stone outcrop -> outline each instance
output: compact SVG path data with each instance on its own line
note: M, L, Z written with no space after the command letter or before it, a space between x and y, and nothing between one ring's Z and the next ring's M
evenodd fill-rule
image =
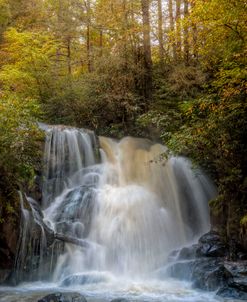
M179 251L173 252L170 259L173 259L173 263L169 266L168 271L169 275L172 277L185 280L191 280L194 288L211 291L217 291L217 295L224 297L245 300L247 299L247 261L241 260L234 262L227 260L229 253L228 246L222 242L220 236L216 232L212 231L200 237L198 244L183 248Z
M14 267L15 261L15 257L18 243L19 233L19 218L18 213L9 213L8 215L4 214L4 217L2 221L0 221L0 283L4 283L9 279ZM2 201L0 195L0 204Z
M86 298L82 295L78 293L68 293L56 292L58 293L53 293L48 295L37 301L38 302L87 302Z

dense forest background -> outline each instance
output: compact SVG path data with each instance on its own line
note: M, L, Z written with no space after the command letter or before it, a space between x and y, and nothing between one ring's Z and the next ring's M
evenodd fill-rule
M17 199L16 189L33 186L34 176L40 168L42 133L38 130L37 121L89 128L95 130L97 134L119 137L126 135L150 137L164 142L173 152L188 156L203 167L217 183L219 194L217 199L211 202L212 220L227 240L244 243L244 233L247 228L247 144L247 104L246 100L247 82L246 58L247 52L247 1L242 0L57 0L0 0L0 223L16 216Z

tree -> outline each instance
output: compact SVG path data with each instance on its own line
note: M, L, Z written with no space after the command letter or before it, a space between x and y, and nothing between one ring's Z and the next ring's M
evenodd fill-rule
M163 63L164 57L164 43L163 34L164 36L163 27L163 15L162 2L161 0L157 0L158 4L158 32L159 48L159 52L160 62Z
M174 32L174 21L173 4L173 0L169 0L169 19L170 31L173 32ZM172 49L172 55L175 60L176 56L176 47L174 39L172 39L170 45L171 43Z
M176 0L176 58L179 59L181 58L181 19L181 0Z
M152 63L151 52L150 31L150 22L149 7L150 5L149 0L141 0L142 10L143 30L143 41L144 61L144 68L145 72L144 79L144 95L146 100L150 100L152 93Z
M10 9L8 2L5 0L0 0L0 44L2 40L3 31L4 32L7 26L11 16Z
M86 36L87 44L87 60L88 72L92 72L93 68L92 56L92 52L91 35L91 1L89 0L86 1L86 5L87 25L87 32Z
M170 147L193 158L213 176L218 186L219 192L218 198L211 202L212 213L222 222L218 226L225 239L229 241L233 238L238 242L240 241L240 222L242 217L247 212L246 203L246 172L244 168L247 164L245 143L247 130L246 116L247 112L246 101L246 55L247 27L246 4L242 1L212 0L208 1L198 0L194 2L193 8L184 25L193 29L188 33L190 42L194 40L195 34L193 27L196 23L196 52L201 65L209 77L207 91L201 96L183 105L185 123L169 142Z
M186 26L184 26L184 59L187 65L189 62L189 36L188 27ZM189 4L188 0L184 0L184 18L188 17L189 13Z

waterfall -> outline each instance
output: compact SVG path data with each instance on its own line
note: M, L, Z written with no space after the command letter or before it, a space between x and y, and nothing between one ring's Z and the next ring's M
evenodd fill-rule
M45 157L44 180L42 192L43 196L43 207L46 207L68 187L82 184L83 179L79 178L82 176L81 170L86 168L95 164L95 156L94 152L96 143L96 139L92 131L81 131L72 128L54 127L45 127L46 135L45 151L44 153Z
M171 251L194 241L201 235L209 230L209 216L208 201L215 196L215 188L209 179L198 169L193 168L189 160L182 157L167 157L167 147L145 139L126 137L119 141L110 138L102 137L97 138L93 132L81 129L67 128L59 126L45 126L44 129L46 133L42 195L42 219L39 250L40 259L36 267L37 274L36 278L51 279L55 282L61 282L70 276L87 273L91 274L108 272L116 276L135 277L142 278L165 264L168 256ZM89 244L84 247L74 244L55 241L49 245L46 236L46 228L52 229L55 234L60 234L81 240L85 240ZM34 218L38 224L35 202L29 198ZM30 215L23 209L25 216Z

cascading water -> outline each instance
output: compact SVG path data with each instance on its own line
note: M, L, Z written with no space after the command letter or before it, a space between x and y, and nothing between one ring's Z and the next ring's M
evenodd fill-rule
M92 131L79 131L76 129L71 129L59 127L49 127L43 126L43 128L46 132L45 157L44 182L42 191L43 199L43 207L46 208L57 197L63 192L65 188L83 185L83 181L80 177L84 175L82 169L84 169L95 164L95 154L94 154L96 139Z
M158 269L166 265L168 256L171 251L194 241L201 235L209 230L209 218L208 201L216 194L214 186L200 170L193 170L190 162L186 158L162 156L167 152L166 147L144 139L127 137L119 141L104 137L96 138L93 132L57 126L45 126L46 135L44 176L42 192L42 220L41 229L46 230L46 227L63 236L88 243L82 247L78 244L60 242L56 239L52 245L40 245L40 253L43 259L37 265L37 275L30 278L34 281L42 278L63 286L74 285L85 285L83 291L90 290L97 292L100 288L96 284L103 281L105 289L111 283L120 290L124 289L129 292L141 290L135 282L150 279ZM45 231L41 231L41 241L49 242L42 237L48 236ZM153 280L159 293L162 287ZM35 212L35 206L31 209ZM164 288L169 291L163 283Z
M45 155L46 169L46 178L44 184L43 204L45 221L57 232L63 233L78 238L86 238L90 245L86 251L76 246L67 245L57 261L53 277L55 281L61 280L67 276L87 271L106 271L127 276L142 276L164 265L167 256L172 250L189 242L208 230L209 225L207 200L214 194L212 185L203 174L196 176L187 160L183 158L159 159L168 150L160 144L154 144L147 140L127 137L118 142L108 138L100 137L99 142L101 150L101 162L97 164L95 158L95 139L86 132L73 129L63 129L54 127L48 129Z

